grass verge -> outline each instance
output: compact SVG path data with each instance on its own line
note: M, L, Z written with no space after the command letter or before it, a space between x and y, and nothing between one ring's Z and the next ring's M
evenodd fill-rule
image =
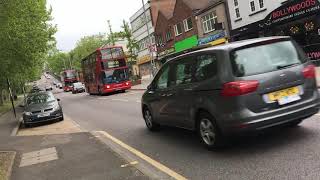
M5 102L1 107L0 105L0 116L5 113L12 109L12 105L10 101ZM14 102L15 106L16 107L17 107L19 103L23 100L23 97L18 97L18 99Z
M16 152L1 152L0 150L0 180L9 180L10 178L11 173L13 164L15 157Z

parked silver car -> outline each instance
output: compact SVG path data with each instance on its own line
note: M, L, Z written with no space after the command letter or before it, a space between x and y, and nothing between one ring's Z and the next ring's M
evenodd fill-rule
M25 126L27 127L36 123L59 120L62 121L64 118L62 108L59 103L60 100L54 97L52 92L38 92L29 95L26 100L25 108L23 114L23 121Z

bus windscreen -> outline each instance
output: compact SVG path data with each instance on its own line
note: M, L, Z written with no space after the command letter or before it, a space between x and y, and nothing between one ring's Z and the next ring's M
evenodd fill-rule
M102 73L102 80L104 84L120 83L129 80L128 73L128 69L126 68L124 69L119 69L104 71Z

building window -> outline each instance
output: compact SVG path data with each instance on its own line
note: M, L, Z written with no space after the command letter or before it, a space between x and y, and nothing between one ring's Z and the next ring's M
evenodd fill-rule
M182 27L181 23L179 23L175 25L174 28L175 36L178 36L182 34Z
M237 7L239 5L238 0L234 0L234 6Z
M239 8L235 8L236 18L240 18L240 13Z
M254 14L261 11L265 9L265 5L264 0L250 0L249 2L251 3L249 4L251 13Z
M163 39L161 35L159 35L158 38L158 44L161 45L163 44Z
M153 33L151 36L151 43L154 44L155 44L155 37Z
M183 21L185 32L189 31L193 28L192 19L190 18L188 18Z
M251 12L255 12L256 10L255 6L255 2L256 1L252 0L250 2L250 8Z
M208 33L215 30L215 25L217 22L217 17L215 13L213 12L211 13L206 15L202 17L202 22L204 33Z
M259 7L260 9L264 8L264 0L259 0Z
M239 17L240 19L241 14L240 16L239 5L239 4L238 0L234 0L235 12L237 20Z
M166 32L166 41L170 41L172 39L172 35L170 29Z

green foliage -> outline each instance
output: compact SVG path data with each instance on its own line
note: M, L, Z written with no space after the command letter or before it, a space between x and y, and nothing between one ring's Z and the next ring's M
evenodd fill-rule
M72 58L73 62L72 63L75 69L80 70L81 70L81 60L92 53L98 48L106 44L108 44L108 40L104 39L105 35L101 34L97 34L99 35L86 36L80 39L80 41L78 41L75 48L71 51L69 53Z
M69 54L67 53L61 52L55 49L53 49L49 54L46 59L47 61L47 66L49 70L57 75L59 75L61 71L62 71L65 69L70 69L70 61Z
M46 10L46 0L7 0L5 1L1 1L0 6L0 65L0 90L5 87L5 78L10 78L12 84L17 87L24 83L38 78L41 73L43 67L45 55L50 48L55 45L55 40L53 36L56 31L56 27L48 23L52 20L51 15L51 10Z
M139 47L137 42L133 37L132 32L128 24L124 19L123 22L122 29L123 27L122 37L126 39L128 43L127 46L130 60L132 61L136 61L137 55L135 52L135 50Z

